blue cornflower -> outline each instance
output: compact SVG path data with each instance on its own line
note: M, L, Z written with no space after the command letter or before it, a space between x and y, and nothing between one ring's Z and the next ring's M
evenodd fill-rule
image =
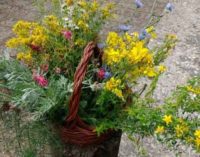
M140 38L138 39L143 40L147 37L148 34L146 30L144 29L140 32L139 37Z
M105 47L105 43L97 43L97 47L100 49L103 49Z
M119 29L122 31L126 31L125 32L130 30L131 26L132 25L119 25Z
M105 72L104 77L106 79L110 78L112 75L110 72Z
M143 3L139 0L135 0L135 4L137 8L139 8L143 7Z
M174 8L174 7L171 3L167 3L166 7L165 8L166 10L171 12Z

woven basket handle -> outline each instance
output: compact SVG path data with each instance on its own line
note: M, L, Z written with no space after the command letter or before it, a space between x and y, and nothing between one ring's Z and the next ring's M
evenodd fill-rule
M66 120L68 123L72 122L76 120L79 106L80 99L81 93L82 83L85 77L85 76L87 69L88 64L90 60L90 59L94 53L96 46L97 45L93 42L91 42L85 47L84 52L84 53L80 62L76 70L74 77L74 87L72 95L69 102L69 114ZM100 57L100 51L97 49L98 50L97 52Z

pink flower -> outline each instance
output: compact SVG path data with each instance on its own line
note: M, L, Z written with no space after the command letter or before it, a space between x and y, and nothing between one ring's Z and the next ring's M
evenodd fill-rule
M102 67L98 72L98 78L103 79L105 75L105 71Z
M62 33L65 38L65 39L70 40L72 36L72 32L70 31L65 30L63 31L62 32Z
M41 51L41 47L36 45L31 44L29 45L30 47L33 51L37 51L37 52Z
M39 85L42 87L46 87L48 85L48 81L47 78L46 80L44 76L40 75L35 75L33 79L34 79L38 84Z

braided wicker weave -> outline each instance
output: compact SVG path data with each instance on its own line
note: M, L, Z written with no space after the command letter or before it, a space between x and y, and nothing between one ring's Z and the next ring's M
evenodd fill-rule
M71 143L79 145L84 146L84 145L97 144L102 142L108 138L111 131L109 131L106 133L102 134L98 137L97 134L94 130L96 129L94 127L90 126L83 121L78 115L79 104L81 93L82 83L84 79L87 69L88 64L90 60L90 59L94 53L99 55L101 60L101 54L99 50L93 42L90 42L86 47L84 50L84 53L82 58L78 66L74 76L74 86L73 93L70 99L69 104L69 114L66 119L66 125L61 128L61 132L62 140L67 143Z

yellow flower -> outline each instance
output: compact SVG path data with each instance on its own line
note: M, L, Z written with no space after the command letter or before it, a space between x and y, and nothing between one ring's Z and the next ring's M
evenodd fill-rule
M158 126L155 131L156 134L160 134L164 133L165 129L164 126Z
M85 40L79 38L79 40L78 38L75 42L75 45L80 47L85 46L86 42Z
M177 39L177 36L174 34L168 34L167 37L167 39L171 40L172 39Z
M24 55L24 53L23 52L19 52L18 54L17 52L17 60L22 60Z
M113 77L111 78L109 78L111 79L107 81L104 87L104 89L110 91L123 100L124 100L122 92L119 88L120 88L121 84L121 80L120 79L116 79Z
M175 128L175 130L177 137L181 137L185 134L184 133L188 131L188 127L184 125L177 125Z
M59 33L61 32L62 28L62 27L59 22L59 20L56 16L52 15L48 15L50 16L46 16L43 21L44 23L50 31L51 31L58 34Z
M163 117L163 121L168 125L170 123L172 123L172 115L166 115Z
M153 39L157 38L157 34L155 32L155 28L152 26L151 26L147 28L146 31L149 35L150 34Z
M200 129L199 129L197 130L196 130L194 134L196 138L199 138L200 140Z
M106 48L105 53L104 57L103 55L104 59L108 65L112 65L120 62L122 58L121 59L122 55L121 57L120 52L121 51L117 50L110 48L111 49L107 49Z
M196 146L199 147L200 147L200 138L196 138L195 141Z
M87 23L81 19L80 19L77 24L79 28L83 29L84 31L88 31L89 29L89 27Z
M162 73L166 71L166 67L164 65L160 65L158 68L158 70L161 74Z
M108 3L104 8L103 7L101 11L102 13L102 18L106 19L110 17L111 17L111 12L114 6L112 3Z
M149 33L154 32L152 31L156 31L155 30L154 26L149 26L151 27L146 28L146 32Z
M6 42L6 46L10 48L15 48L21 45L21 44L18 38L12 38L10 39Z
M87 5L86 1L84 0L80 0L78 3L81 7L86 9Z
M189 144L193 143L194 139L191 137L186 137L186 142Z
M65 0L66 4L69 6L73 5L73 0Z
M106 40L106 47L104 50L103 60L108 65L115 70L119 70L120 67L121 72L122 71L126 70L124 76L127 80L131 81L135 80L141 76L144 76L153 77L157 75L153 60L153 55L147 47L144 41L139 41L138 38L136 40L137 33L130 35L126 33L121 36L119 35L115 32L110 32Z
M157 74L154 68L147 67L144 71L144 74L148 76L149 77L155 77Z
M90 11L95 12L96 12L99 7L99 5L95 0L91 5Z
M13 29L12 29L15 34L16 34L20 37L28 37L29 33L29 32L31 29L33 25L34 24L36 23L33 23L29 22L21 20L17 22L13 27Z
M121 90L120 90L116 88L112 90L113 93L123 100L124 100L124 98Z
M200 88L193 88L192 86L188 86L186 87L188 91L193 93L196 94L200 94Z
M22 61L27 64L31 64L32 60L32 56L30 52L24 53L26 52L21 52L17 53L17 59L21 61Z
M113 77L111 78L109 78L111 79L107 81L105 85L105 89L107 90L111 90L110 91L117 87L121 85L121 80L120 79L116 79Z
M17 36L18 37L12 38L6 42L6 46L11 48L26 47L31 44L38 46L44 46L47 40L47 37L46 32L44 27L39 25L38 23L33 23L25 21L19 21L13 26L13 30Z
M140 41L139 40L136 44L135 42L135 45L130 51L128 55L129 62L132 64L135 64L143 60L148 53L149 50L145 47L144 46L144 42Z

